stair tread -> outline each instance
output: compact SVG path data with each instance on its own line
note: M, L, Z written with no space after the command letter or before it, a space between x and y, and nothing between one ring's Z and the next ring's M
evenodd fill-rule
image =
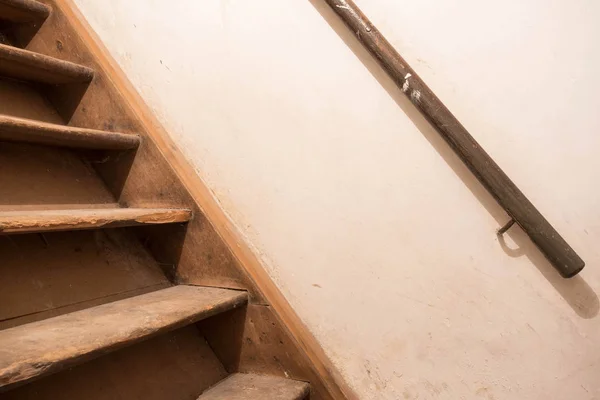
M14 79L40 83L53 84L80 83L86 83L91 81L94 75L94 71L90 68L80 65L41 54L22 49L0 44L0 75L6 77Z
M309 393L309 383L279 377L237 373L233 374L202 394L197 400L261 400L265 399L276 400L300 400L305 398Z
M39 121L15 117L4 115L0 115L0 140L31 143L57 146L92 149L115 150L120 150L133 149L138 147L140 142L140 136L132 134L127 134L53 124Z
M32 22L44 19L50 14L50 8L46 5L40 2L32 0L0 0L0 19L18 23L23 23Z
M248 301L246 292L214 288L187 286L176 286L170 288L60 316L0 331L0 391L58 371L125 346L133 344L165 332L179 328L242 305Z
M0 211L0 233L29 233L51 231L57 231L119 227L188 222L191 217L191 211L186 209L152 208L136 208L93 209L36 210Z

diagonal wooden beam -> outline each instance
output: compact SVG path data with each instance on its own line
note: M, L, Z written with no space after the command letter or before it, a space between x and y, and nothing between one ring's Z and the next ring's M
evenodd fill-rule
M573 277L584 268L585 263L480 145L467 130L415 72L358 7L352 0L324 0L342 20L413 104L426 118L487 190L505 210L509 215L526 233L559 273L566 278Z

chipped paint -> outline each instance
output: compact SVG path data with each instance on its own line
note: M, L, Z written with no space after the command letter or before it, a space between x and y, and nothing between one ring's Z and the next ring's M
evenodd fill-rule
M411 99L413 102L418 103L420 100L421 96L421 92L418 90L413 90L411 94Z
M409 86L410 86L408 79L413 75L409 73L407 73L404 78L405 80L402 87L402 91L405 93L409 90Z
M371 32L371 28L369 26L359 14L348 4L346 0L340 0L338 1L342 4L336 4L336 8L343 9L349 12L364 28L367 32Z
M409 87L409 81L407 80L405 80L403 86L402 85L402 90L405 94L408 91Z

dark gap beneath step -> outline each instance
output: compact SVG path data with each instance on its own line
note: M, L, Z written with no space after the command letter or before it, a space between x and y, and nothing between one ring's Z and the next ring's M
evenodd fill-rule
M39 30L43 23L44 22L17 23L9 22L11 21L0 20L0 43L20 48L25 48L30 42Z

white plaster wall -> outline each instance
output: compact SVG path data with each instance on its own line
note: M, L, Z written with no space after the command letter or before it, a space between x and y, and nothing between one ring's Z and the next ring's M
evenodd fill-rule
M588 263L580 277L562 281L517 227L511 230L504 248L493 232L508 219L319 0L128 0L75 0L82 11L143 96L222 202L223 206L258 251L276 282L362 399L600 399L600 320L597 294L600 290L600 156L600 76L600 3L594 0L508 0L501 2L474 0L362 0L358 3L439 96Z

